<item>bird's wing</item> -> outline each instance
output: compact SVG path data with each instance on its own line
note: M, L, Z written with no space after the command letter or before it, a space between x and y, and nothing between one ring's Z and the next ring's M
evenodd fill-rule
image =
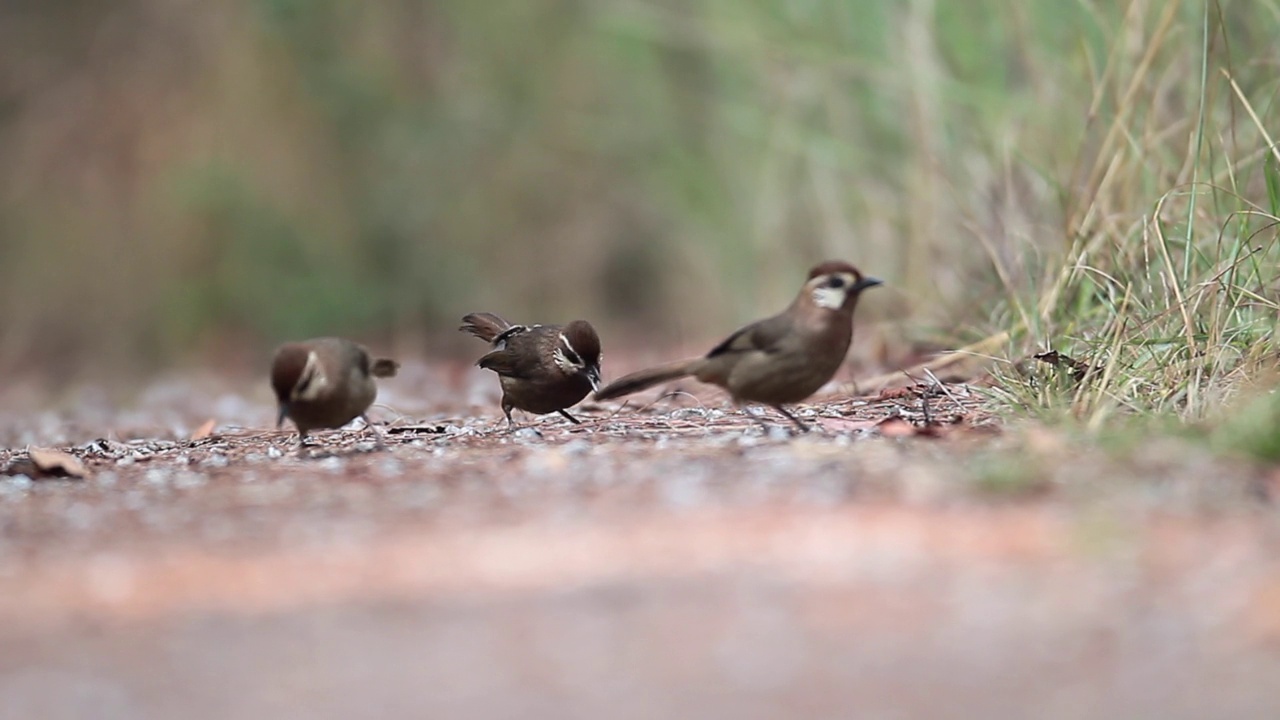
M532 329L517 325L494 340L494 349L480 358L477 363L480 368L492 370L500 375L516 378L528 378L537 375L541 362L538 345L539 339L535 331L540 325ZM518 327L519 331L513 332Z
M733 333L709 352L707 358L725 354L755 351L770 353L775 351L781 338L785 336L788 328L788 319L781 315L777 315L750 324Z

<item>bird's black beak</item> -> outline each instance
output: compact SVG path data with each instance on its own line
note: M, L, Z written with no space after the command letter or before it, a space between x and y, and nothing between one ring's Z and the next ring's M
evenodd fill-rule
M864 277L852 287L854 291L860 291L883 284L882 280L872 277Z
M599 391L601 386L600 369L598 366L591 366L586 369L586 374L592 388L593 392Z

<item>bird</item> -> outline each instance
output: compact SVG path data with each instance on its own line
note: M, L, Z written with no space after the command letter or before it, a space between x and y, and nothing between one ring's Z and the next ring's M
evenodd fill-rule
M493 313L481 312L464 315L459 329L489 343L492 349L477 361L476 366L497 372L503 392L501 406L510 428L515 428L511 410L518 409L535 414L558 413L576 425L581 422L566 410L600 387L601 342L590 322L575 320L565 325L513 325Z
M324 337L283 344L276 350L271 367L271 384L278 402L277 428L282 425L286 417L292 420L299 432L299 450L305 445L308 433L313 430L340 428L359 416L377 437L378 446L382 448L382 439L365 414L378 394L374 378L392 378L400 368L398 362L385 358L373 359L364 347L347 339L335 337Z
M832 378L844 360L852 338L852 321L857 301L864 290L883 284L881 280L864 276L851 264L838 260L828 260L813 266L801 291L786 309L775 315L744 326L724 339L704 356L672 362L621 377L595 393L595 400L610 400L647 389L661 383L688 376L727 389L735 404L758 403L772 407L805 432L809 428L783 406L807 399Z

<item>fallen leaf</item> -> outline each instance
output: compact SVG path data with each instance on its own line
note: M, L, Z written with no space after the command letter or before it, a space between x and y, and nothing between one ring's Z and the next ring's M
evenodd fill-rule
M948 391L944 386L936 383L916 383L916 384L884 389L872 402L889 401L895 400L936 398L946 396Z
M891 438L902 437L909 437L917 434L917 428L910 422L899 416L892 416L880 422L877 427L882 436Z
M905 386L885 389L876 397L874 401L884 401L911 397L913 398L917 396L916 386L913 385L909 386Z
M876 426L882 437L896 438L907 437L927 437L931 438L942 437L944 426L935 422L927 422L917 425L901 416L891 416L882 421Z
M28 455L32 468L37 473L34 477L44 478L51 477L85 478L89 473L80 460L73 456L64 452L52 449L28 447Z
M215 419L210 418L192 433L189 439L193 442L204 440L212 436L217 426Z

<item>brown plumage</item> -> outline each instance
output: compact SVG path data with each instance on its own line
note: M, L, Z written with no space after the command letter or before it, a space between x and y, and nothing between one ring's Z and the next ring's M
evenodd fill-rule
M400 367L395 361L387 359L372 359L366 349L351 341L341 338L319 338L282 345L276 352L271 366L271 383L278 402L278 427L287 416L298 429L300 443L304 443L310 430L339 428L360 416L373 429L365 414L378 394L374 377L393 377Z
M492 349L478 360L477 365L498 374L503 392L501 406L510 426L514 424L510 412L517 409L536 414L558 413L574 423L580 422L566 410L578 403L591 391L599 387L601 348L599 337L588 321L576 320L565 325L513 325L492 313L474 313L464 316L460 329L490 343Z
M804 286L789 307L779 314L750 324L733 333L702 357L676 361L627 375L595 393L597 400L617 398L686 376L727 389L735 403L753 402L772 406L803 430L808 428L782 406L806 399L832 378L845 358L852 336L852 320L857 301L863 290L881 284L878 279L865 277L850 264L840 261L826 261L812 268Z

